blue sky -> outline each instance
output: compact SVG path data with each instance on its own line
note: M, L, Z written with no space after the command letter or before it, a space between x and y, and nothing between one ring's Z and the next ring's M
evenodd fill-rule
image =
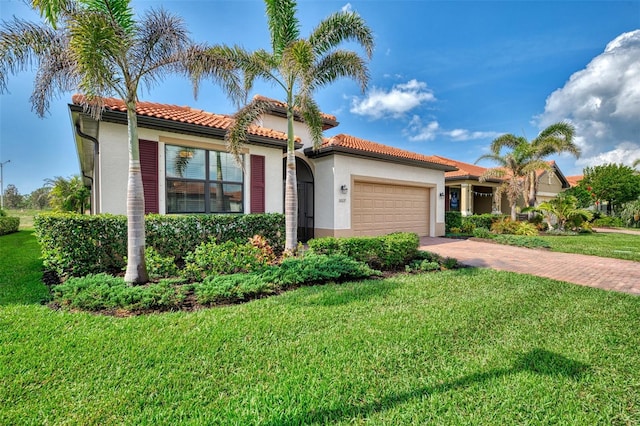
M640 156L640 1L391 1L362 0L338 1L299 1L298 13L304 37L323 17L344 8L360 13L375 33L376 48L370 64L371 81L367 92L361 93L355 83L346 79L319 91L315 97L323 111L337 116L340 125L325 135L343 133L429 155L434 154L472 163L485 152L492 139L505 132L532 138L546 125L568 119L578 127L577 140L583 151L583 158L555 157L565 175L581 174L584 167L613 161L628 164ZM63 94L52 101L49 115L42 120L32 112L29 102L34 73L9 76L8 92L0 94L0 162L11 160L4 168L5 186L12 183L25 195L43 185L44 178L70 176L79 172L67 105L72 93ZM263 2L258 0L230 1L145 1L132 1L137 14L158 5L183 17L195 42L238 44L248 49L270 48ZM188 81L175 76L139 95L142 100L191 106L218 113L234 113L234 107L212 83L204 83L196 101ZM14 16L36 21L40 18L19 0L0 0L0 13L4 21ZM276 87L257 85L255 93L282 99Z

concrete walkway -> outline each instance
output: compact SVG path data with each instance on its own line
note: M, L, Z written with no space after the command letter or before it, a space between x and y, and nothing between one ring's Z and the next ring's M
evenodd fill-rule
M576 254L560 253L537 249L530 249L472 240L463 240L455 239L422 237L420 249L436 253L442 256L455 258L464 265L529 274L582 285L640 295L640 262L631 261Z

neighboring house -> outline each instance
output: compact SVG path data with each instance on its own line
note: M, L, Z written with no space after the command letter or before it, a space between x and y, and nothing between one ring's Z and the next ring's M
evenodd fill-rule
M498 206L495 202L495 190L501 184L502 180L497 178L491 178L484 182L478 180L488 168L442 157L437 157L444 161L453 164L458 170L445 172L445 183L446 187L445 196L446 200L445 207L446 211L460 211L464 217L474 214L497 213L510 212L510 207L506 195L502 196ZM539 170L538 175L538 184L537 203L550 200L566 189L570 187L569 183L554 161L550 161L551 170ZM524 206L524 199L520 199L518 206Z
M224 135L233 118L183 106L143 102L137 104L141 161L146 213L228 213L232 214L274 212L284 212L284 170L287 135L286 111L282 103L271 100L273 108L250 129L247 143L242 152L242 166L237 165L226 149ZM344 135L327 138L319 149L313 151L307 127L299 119L294 124L297 145L298 217L298 236L301 241L323 236L377 235L397 231L410 231L422 236L444 236L445 187L444 173L456 169L450 162L437 157L418 154ZM128 167L126 108L121 100L106 98L101 121L96 121L81 108L79 95L75 95L69 105L83 180L92 191L92 213L125 214ZM324 130L336 127L338 123L333 115L323 114Z
M570 186L571 187L576 187L579 183L584 177L583 175L576 175L574 176L567 176L566 179Z

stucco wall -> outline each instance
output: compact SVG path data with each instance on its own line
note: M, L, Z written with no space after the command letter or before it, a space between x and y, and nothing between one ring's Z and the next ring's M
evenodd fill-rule
M126 199L128 168L127 126L111 123L101 122L99 135L100 145L100 157L99 178L101 186L100 193L100 213L126 214ZM244 211L250 212L250 186L249 177L251 172L250 167L249 154L265 156L265 212L279 213L283 212L282 151L278 149L251 145L245 145L245 154ZM140 139L158 142L158 177L159 209L161 213L166 212L165 150L165 144L203 148L213 150L226 150L224 140L206 138L141 128L138 133Z
M315 225L319 235L327 234L328 230L333 229L335 235L347 235L351 227L351 203L353 183L354 179L380 179L396 184L417 184L432 188L430 192L430 222L429 236L444 235L444 198L440 198L438 194L444 191L444 173L440 171L391 163L383 161L371 160L338 154L320 158L313 161L315 165L315 194L316 198ZM348 189L347 194L343 194L340 190L341 185L346 185Z

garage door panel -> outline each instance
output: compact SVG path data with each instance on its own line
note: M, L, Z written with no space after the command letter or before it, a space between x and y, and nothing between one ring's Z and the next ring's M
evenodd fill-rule
M429 188L378 183L363 182L355 181L352 199L352 231L357 235L376 235L399 231L414 232L421 236L428 235L429 223Z

